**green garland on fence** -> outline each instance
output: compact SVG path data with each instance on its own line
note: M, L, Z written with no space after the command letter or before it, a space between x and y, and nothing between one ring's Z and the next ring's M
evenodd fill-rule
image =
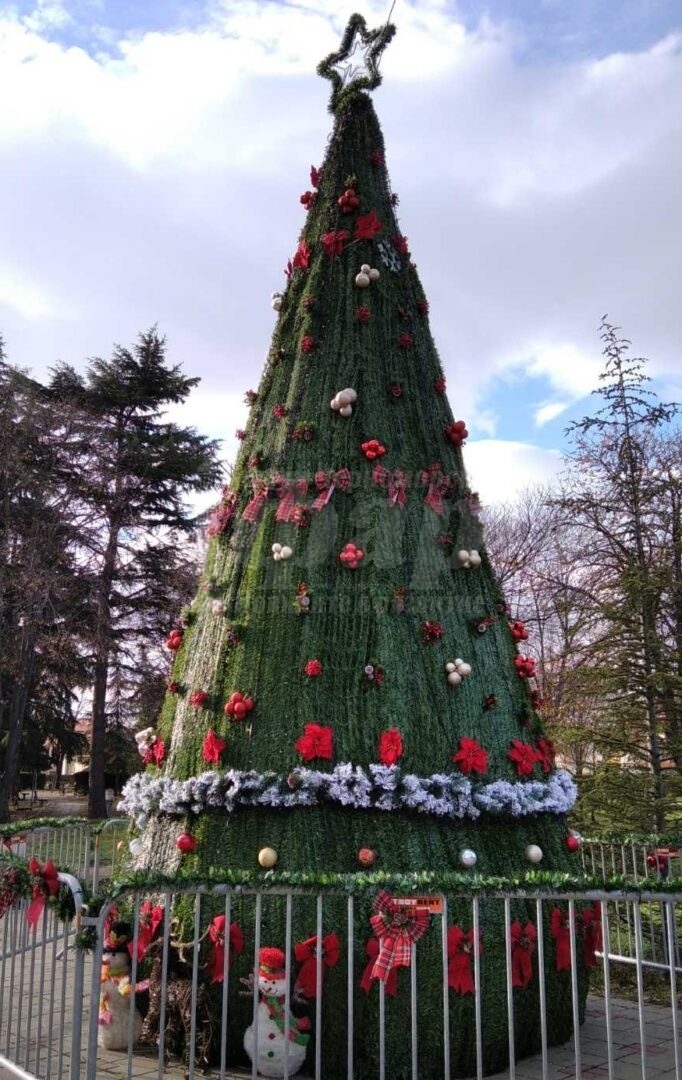
M584 842L594 844L614 844L625 845L633 843L643 845L654 848L664 846L673 846L682 848L682 838L679 834L675 836L666 834L658 835L635 833L609 833L599 837L591 837L583 836Z
M0 842L6 838L10 838L18 834L42 828L60 828L77 825L87 825L93 835L97 835L101 832L111 819L96 821L81 817L71 816L67 817L44 817L15 822L0 824Z

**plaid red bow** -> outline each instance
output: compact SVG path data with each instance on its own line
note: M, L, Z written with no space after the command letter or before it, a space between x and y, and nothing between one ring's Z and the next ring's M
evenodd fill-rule
M317 935L294 945L294 954L296 962L302 964L297 976L295 984L295 991L299 991L307 998L315 998L317 994ZM341 949L341 943L336 933L331 933L324 936L321 940L322 965L320 980L320 993L322 989L323 976L325 967L335 967L339 960Z
M428 488L424 501L429 506L440 516L444 516L444 507L443 498L452 494L458 484L457 476L449 476L443 473L440 463L434 463L420 473L420 484Z
M247 505L242 515L243 519L253 523L258 521L263 508L268 497L269 489L268 481L262 478L255 478L252 482L253 492L253 497Z
M591 907L586 907L582 914L584 932L583 955L585 967L594 967L597 962L595 951L601 951L603 947L603 942L600 905L596 903Z
M211 983L223 982L224 976L225 950L225 915L218 915L212 921L208 929L208 936L213 948L209 963L209 971ZM229 928L230 963L234 956L242 954L244 947L244 935L238 924L234 921Z
M297 498L306 498L308 491L308 481L302 478L290 481L278 474L274 482L276 493L280 501L275 516L276 522L289 522Z
M475 989L472 968L472 961L475 947L473 929L465 933L459 926L453 925L448 928L447 937L448 979L448 986L459 994L474 993ZM479 931L478 955L483 951Z
M374 934L379 940L379 954L373 966L371 977L385 981L393 968L410 966L411 958L411 945L422 937L429 925L429 912L425 909L415 909L403 906L392 899L387 892L383 891L375 899L373 907L377 914L370 916L370 922Z
M406 473L401 469L397 469L392 473L384 467L378 464L374 466L372 473L372 480L376 485L387 487L389 505L393 506L397 505L402 508L406 505L408 481Z
M345 492L350 488L351 475L350 471L345 467L335 472L327 473L320 471L316 472L314 480L316 488L319 493L312 505L312 509L316 511L321 511L328 503L336 487L338 487Z
M532 956L535 950L535 945L537 937L537 932L534 924L529 921L523 928L520 922L516 921L510 926L512 950L512 987L526 988L532 979Z
M368 961L364 969L360 984L365 993L369 994L373 984L373 980L372 973L374 965L379 954L379 940L375 937L370 937L366 943L365 947L365 951ZM386 993L392 996L396 996L398 988L398 968L393 968L389 973L385 983L385 987Z
M58 877L58 871L52 860L48 859L42 867L36 858L32 857L28 862L28 869L32 877L32 900L26 912L26 919L31 928L36 925L48 899L59 892L60 884Z
M569 970L571 966L570 947L570 925L568 912L556 907L551 911L550 926L551 934L555 941L556 951L556 971Z

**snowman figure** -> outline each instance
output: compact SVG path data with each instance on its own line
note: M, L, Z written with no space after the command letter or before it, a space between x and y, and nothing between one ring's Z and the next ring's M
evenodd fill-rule
M128 923L118 921L111 924L103 952L98 1025L98 1046L106 1050L128 1050L130 1008L133 1008L133 1042L137 1042L142 1028L142 1018L131 999L133 991L131 980L131 960L128 946L132 938L131 930Z
M244 1034L244 1048L251 1061L255 1061L259 1075L267 1077L284 1077L285 1048L288 1040L288 1068L290 1076L294 1076L303 1065L309 1036L307 1032L311 1022L306 1018L298 1018L290 1013L288 1032L284 1029L286 976L285 969L285 954L280 948L266 947L259 950L258 985L259 997L257 1042L254 1046L254 1035L253 1024L249 1025Z

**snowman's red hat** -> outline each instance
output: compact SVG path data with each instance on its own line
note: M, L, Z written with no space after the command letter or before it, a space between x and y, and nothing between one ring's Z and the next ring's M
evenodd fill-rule
M285 977L285 965L286 961L284 952L280 949L275 947L264 947L259 950L259 976L272 979L280 979Z

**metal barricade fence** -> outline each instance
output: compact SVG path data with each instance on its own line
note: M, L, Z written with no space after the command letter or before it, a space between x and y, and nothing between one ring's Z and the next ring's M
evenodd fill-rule
M18 831L14 825L12 834L8 833L3 842L4 849L8 854L27 859L34 857L42 864L50 858L59 868L65 868L94 892L104 880L113 878L123 865L127 851L124 841L129 829L128 819L111 819L101 823L84 820L76 822L68 821L62 823L57 819L50 823L33 826L28 822Z

